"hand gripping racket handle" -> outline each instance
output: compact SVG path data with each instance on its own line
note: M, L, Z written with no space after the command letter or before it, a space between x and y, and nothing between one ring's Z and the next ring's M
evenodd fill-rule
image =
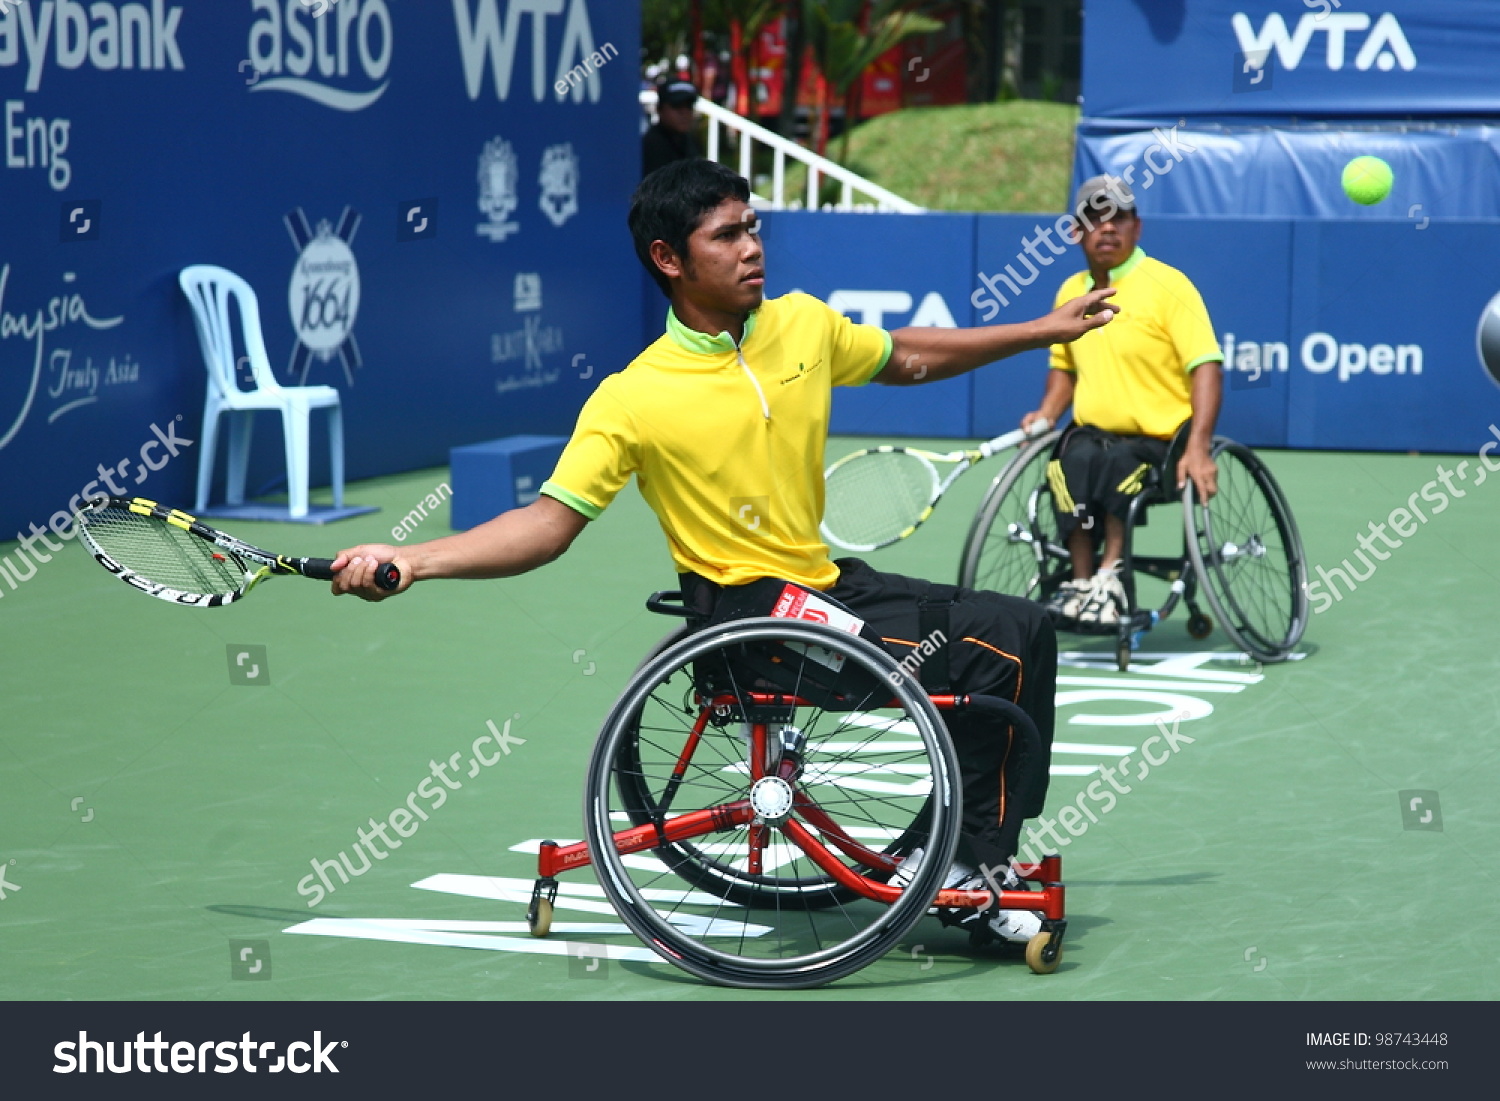
M332 565L333 560L317 558L298 559L297 570L305 577L322 580L332 580L335 575ZM378 566L375 579L377 586L384 591L393 591L399 587L401 576L399 569L391 563L385 563Z

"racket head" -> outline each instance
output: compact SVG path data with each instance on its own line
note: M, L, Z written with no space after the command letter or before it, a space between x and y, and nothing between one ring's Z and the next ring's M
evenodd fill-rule
M140 498L99 497L89 500L73 518L80 539L102 567L136 589L172 603L200 607L218 607L237 601L273 570L262 552L223 535L202 525L193 517Z
M889 445L856 452L837 461L825 471L825 508L820 530L827 541L851 551L869 551L893 544L908 535L927 518L940 495L943 484L938 471L925 452Z

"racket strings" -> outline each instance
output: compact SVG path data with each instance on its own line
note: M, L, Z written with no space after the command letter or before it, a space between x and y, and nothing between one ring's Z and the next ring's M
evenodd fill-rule
M893 541L919 520L933 500L938 488L938 474L928 461L907 451L879 451L868 453L841 465L827 479L824 523L827 531L841 543L857 546L876 546Z
M247 571L243 562L231 553L220 550L212 544L173 525L113 505L88 511L84 516L84 530L100 551L136 575L168 588L194 594L215 594L236 592L243 586Z

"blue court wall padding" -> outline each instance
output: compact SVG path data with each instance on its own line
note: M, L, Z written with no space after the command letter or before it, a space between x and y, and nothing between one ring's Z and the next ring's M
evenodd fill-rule
M341 392L351 480L446 462L449 447L519 433L565 434L601 375L622 368L639 350L641 284L624 220L639 171L637 76L639 5L633 0L563 0L547 7L510 0L337 0L321 16L297 0L160 0L142 5L29 2L0 14L0 209L0 540L48 518L109 467L119 488L175 504L191 504L206 376L177 272L189 263L215 263L243 275L257 291L269 357L280 381L335 385ZM250 490L272 487L285 473L277 418L258 419ZM313 418L313 482L327 481L327 447L321 415ZM157 431L196 442L160 466ZM52 22L46 54L30 57L41 19ZM115 30L122 20L131 27L128 68Z
M1185 272L1199 290L1222 345L1238 334L1251 341L1258 333L1286 331L1289 306L1287 295L1292 230L1290 222L1263 220L1153 218L1144 220L1140 245L1148 254ZM1080 248L1069 244L1059 257L1041 242L1032 251L1052 264L1028 263L1027 241L1038 242L1038 232L1055 227L1056 216L983 215L979 218L977 271L984 273L1011 303L993 318L994 324L1025 321L1049 311L1062 280L1087 266ZM973 435L990 437L1016 427L1020 417L1040 404L1049 359L1048 352L1029 352L974 372ZM1286 373L1263 373L1247 358L1244 371L1226 376L1225 398L1218 425L1223 433L1260 446L1286 446ZM1025 279L1038 269L1039 277L1016 298L995 276L1002 272ZM979 301L993 297L986 288ZM1247 280L1247 269L1259 274Z
M1385 123L1361 123L1258 126L1226 125L1197 120L1183 126L1083 121L1078 128L1073 183L1102 172L1124 177L1133 188L1142 212L1153 214L1338 218L1367 220L1500 219L1500 128L1485 125ZM1395 177L1392 192L1383 202L1367 208L1352 201L1342 191L1341 174L1350 160L1361 155L1379 156L1391 165Z
M1144 214L1142 244L1148 253L1186 273L1200 290L1228 360L1220 431L1252 446L1472 453L1492 421L1500 424L1500 392L1480 362L1475 336L1487 305L1500 294L1500 221L1379 222L1260 218L1202 218ZM972 249L966 256L953 228L965 219L950 215L855 216L804 212L766 217L768 277L775 289L801 288L824 297L836 290L902 294L901 299L843 297L845 312L861 318L860 303L895 301L914 306L936 291L958 323L1018 323L1046 313L1061 279L1084 265L1076 246L1055 257L1036 231L1054 225L1057 215L970 215ZM878 387L836 392L834 428L841 432L893 436L989 437L1009 429L1040 400L1046 369L1046 353L1032 351L943 384L901 389ZM997 276L1008 267L1031 282L1013 296ZM891 329L911 322L911 314L891 311L881 321ZM1027 241L1054 263L1025 265ZM990 308L992 286L1006 294L1004 308Z
M1500 391L1480 365L1476 336L1486 305L1500 293L1500 222L1458 224L1435 223L1420 231L1409 225L1297 222L1295 231L1290 299L1291 390L1288 407L1288 445L1293 447L1474 452L1486 440L1489 423L1500 423Z
M1500 116L1500 6L1490 0L1229 0L1098 0L1088 4L1083 35L1083 108L1089 117L1175 119L1196 116L1321 117Z
M856 320L879 325L891 330L910 325L971 325L974 214L833 214L813 212L774 212L763 216L767 293L773 296L797 289L824 300ZM905 388L873 384L835 389L831 427L838 434L963 437L970 432L970 377Z
M1085 266L1080 249L1056 235L1057 215L986 215L976 216L976 259L973 268L975 282L969 296L975 308L975 324L1010 324L1030 320L1049 311L1059 287L1068 276ZM1040 405L1049 363L1048 350L1026 352L973 372L973 400L969 435L992 437L1016 427L1022 415ZM1053 247L1065 250L1059 256Z

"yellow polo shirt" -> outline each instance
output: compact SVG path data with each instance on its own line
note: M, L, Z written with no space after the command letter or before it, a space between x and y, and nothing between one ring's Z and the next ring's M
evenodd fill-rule
M633 475L665 532L675 567L729 586L767 577L782 577L819 590L832 587L839 574L818 531L824 505L823 465L833 386L865 384L887 364L893 341L883 329L856 324L812 296L796 293L769 300L749 315L739 348L727 331L713 337L686 328L669 312L667 331L623 371L604 379L582 408L573 434L543 492L594 520Z
M1139 246L1127 261L1110 272L1110 285L1118 290L1110 302L1121 310L1111 323L1067 345L1052 346L1050 366L1074 374L1076 382L1073 411L1075 421L1120 434L1169 438L1192 413L1190 373L1201 364L1223 359L1205 304L1195 287L1182 272L1150 257ZM1058 291L1055 307L1092 289L1095 282L1087 269L1070 277Z

